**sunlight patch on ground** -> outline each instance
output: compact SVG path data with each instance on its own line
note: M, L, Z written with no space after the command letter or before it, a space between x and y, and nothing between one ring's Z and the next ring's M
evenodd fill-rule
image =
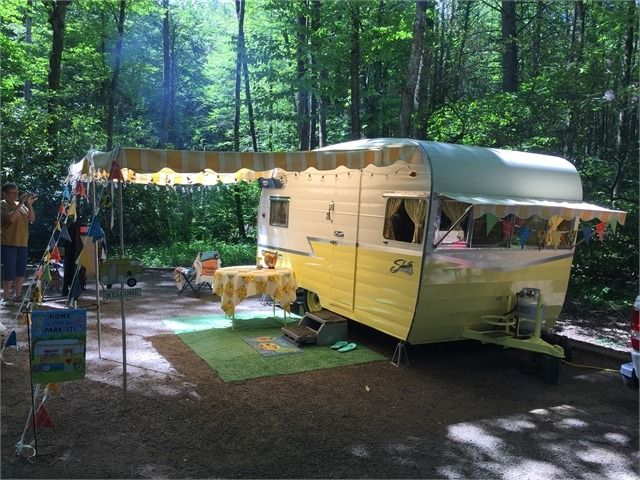
M466 423L449 426L449 430L448 437L455 441L470 444L477 448L487 452L494 452L504 448L503 442L499 437L489 434L485 429L480 426Z

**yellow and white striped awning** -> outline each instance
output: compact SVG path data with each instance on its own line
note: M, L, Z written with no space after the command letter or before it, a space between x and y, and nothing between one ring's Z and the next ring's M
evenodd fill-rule
M226 152L161 150L122 148L117 161L126 180L136 183L179 184L214 184L222 180L223 174L233 174L237 180L251 180L257 177L269 177L276 168L291 172L298 172L313 168L320 170L332 170L340 166L355 169L362 169L369 165L386 166L401 160L411 163L416 153L417 146L374 148L345 151L260 152Z
M465 203L473 205L473 215L475 219L489 213L501 218L511 214L521 218L528 218L535 215L548 219L556 215L568 220L578 218L586 222L598 218L601 222L625 224L626 212L608 209L587 203L545 200L531 198L488 196L453 193L440 193L445 197Z

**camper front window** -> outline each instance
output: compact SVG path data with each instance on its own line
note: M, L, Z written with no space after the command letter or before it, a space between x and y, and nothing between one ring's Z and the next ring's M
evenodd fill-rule
M410 243L420 244L422 240L427 209L427 205L425 199L392 197L387 197L386 204L383 237L387 239Z
M270 225L275 226L284 227L288 227L289 202L289 198L275 197L270 197L270 214L269 221Z

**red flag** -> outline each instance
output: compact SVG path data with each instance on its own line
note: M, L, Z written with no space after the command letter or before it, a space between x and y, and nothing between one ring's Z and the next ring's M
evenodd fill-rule
M109 177L109 180L113 180L116 179L120 182L124 182L124 178L117 162L114 161L112 164Z
M57 245L54 245L53 250L52 248L50 258L57 261L61 261L61 256Z
M64 207L64 202L61 201L60 205L59 206L58 213L62 215L64 215L66 212L65 205Z
M44 404L41 404L36 411L35 416L36 428L48 427L55 427L54 423L49 416ZM30 425L33 425L33 418L30 422Z
M76 192L75 190L76 195L83 197L86 199L88 198L83 185L82 181L78 181L76 184Z

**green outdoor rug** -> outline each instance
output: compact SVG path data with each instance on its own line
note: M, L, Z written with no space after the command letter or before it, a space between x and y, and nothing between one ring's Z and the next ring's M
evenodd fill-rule
M302 354L270 356L263 356L243 340L243 337L280 336L283 323L282 316L278 317L280 310L276 310L276 317L264 312L249 312L235 315L235 328L231 329L231 321L222 314L203 317L183 317L164 320L165 324L188 346L214 370L223 381L231 382L254 378L287 374L385 360L386 357L358 344L358 349L344 353L340 353L326 346L302 346ZM288 323L299 322L299 317L291 316Z

